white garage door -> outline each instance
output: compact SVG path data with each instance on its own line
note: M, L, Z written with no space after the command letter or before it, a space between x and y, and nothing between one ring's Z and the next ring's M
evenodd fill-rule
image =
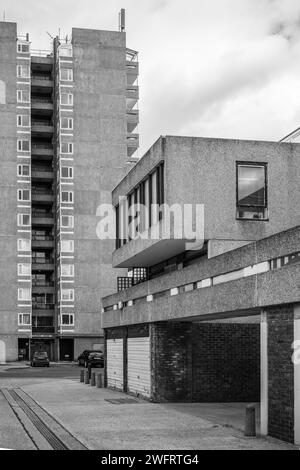
M128 391L135 394L140 394L146 397L150 397L150 344L149 337L140 337L138 338L128 338Z
M123 339L108 339L107 342L107 386L118 389L123 390Z

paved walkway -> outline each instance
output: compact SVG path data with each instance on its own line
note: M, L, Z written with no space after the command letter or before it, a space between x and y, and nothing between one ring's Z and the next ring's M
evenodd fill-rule
M122 393L105 389L99 389L68 379L57 379L59 380L37 381L33 384L25 383L21 388L35 400L60 423L65 427L79 440L90 449L174 449L274 449L295 449L295 447L273 439L255 438L245 438L242 432L236 429L221 425L202 417L201 408L205 405L191 404L156 404L141 400L133 399ZM212 413L212 404L209 411Z

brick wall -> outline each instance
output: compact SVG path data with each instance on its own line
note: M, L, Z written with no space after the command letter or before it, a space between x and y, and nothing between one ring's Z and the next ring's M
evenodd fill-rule
M193 380L192 389L193 401L204 402L244 402L260 400L260 324L200 324L193 327Z
M268 411L269 415L268 422L269 434L274 437L290 442L294 442L294 366L292 362L292 345L294 337L294 314L292 306L269 308L267 312L268 338Z
M260 401L260 327L256 324L201 324L161 322L151 325L151 342L152 398L156 401L234 402Z
M162 402L165 401L191 401L191 390L190 386L191 378L191 370L188 366L191 362L191 342L192 324L183 322L176 323L166 322L161 322L150 325L151 357L151 396L154 401Z

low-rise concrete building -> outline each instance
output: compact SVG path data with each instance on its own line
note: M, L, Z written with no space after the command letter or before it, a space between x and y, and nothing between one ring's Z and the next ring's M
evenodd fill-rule
M300 371L293 348L300 339L300 215L299 202L300 145L293 144L179 137L161 137L112 192L117 215L116 250L113 255L113 266L129 268L129 276L118 280L118 292L102 299L102 326L105 332L106 356L106 385L158 401L240 402L261 402L261 433L300 444ZM154 203L160 205L204 204L203 240L198 249L192 249L185 237L164 239L164 228L155 232L155 228L165 226L166 210L143 212L135 228L121 231L124 220L130 225L137 214L130 211L132 204L150 206ZM153 232L162 236L150 237Z

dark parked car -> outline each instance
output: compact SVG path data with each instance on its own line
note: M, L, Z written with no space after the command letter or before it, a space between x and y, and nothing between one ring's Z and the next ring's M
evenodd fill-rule
M77 359L79 367L80 366L88 367L87 366L88 358L91 353L102 353L103 355L103 351L99 350L84 350L78 357Z
M104 353L102 352L93 352L89 354L87 362L87 366L96 367L104 367Z
M33 354L31 361L31 366L33 367L40 366L49 367L50 363L49 364L49 359L47 353L47 352L38 351Z

